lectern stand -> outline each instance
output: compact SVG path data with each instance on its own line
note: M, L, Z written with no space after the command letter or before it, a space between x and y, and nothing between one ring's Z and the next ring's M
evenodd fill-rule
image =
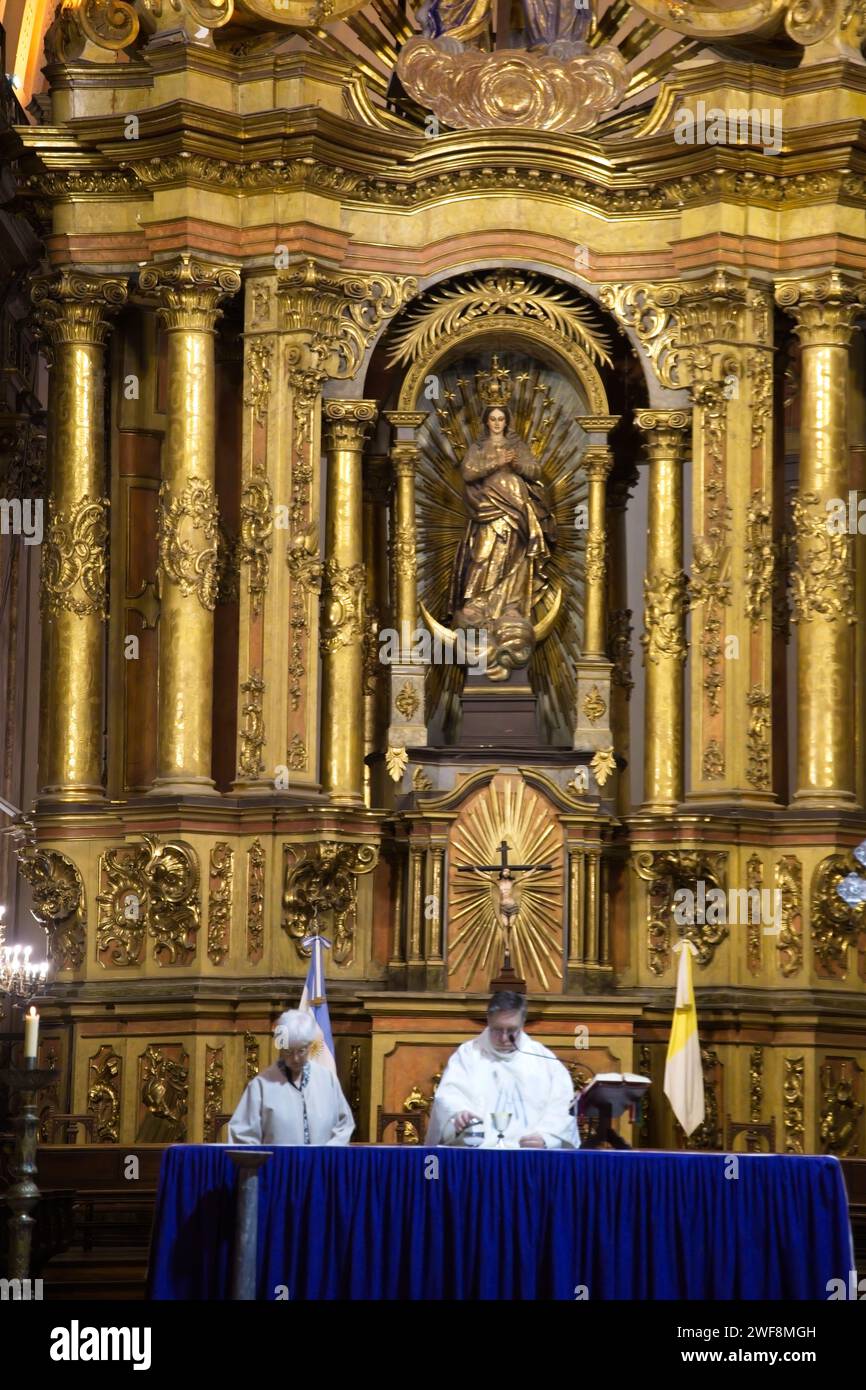
M581 1146L590 1149L608 1146L614 1148L627 1149L631 1146L612 1129L612 1121L626 1110L634 1107L640 1102L651 1084L650 1078L633 1074L611 1074L598 1074L577 1098L577 1115L586 1117L597 1116L597 1133Z

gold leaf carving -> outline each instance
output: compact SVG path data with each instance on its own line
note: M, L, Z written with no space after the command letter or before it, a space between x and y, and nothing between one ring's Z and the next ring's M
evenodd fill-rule
M97 938L97 956L103 967L139 965L146 932L154 943L154 959L160 965L187 965L195 956L195 934L200 927L199 872L197 857L191 847L181 841L162 843L154 835L142 835L143 844L106 850L100 857Z
M229 951L233 880L233 850L227 842L217 842L210 851L208 917L208 957L215 965L220 965Z
M32 912L36 921L45 928L48 936L48 952L58 970L79 969L84 962L86 945L86 916L84 883L78 867L67 856L53 849L40 849L29 844L16 851L19 870L31 886Z
M780 972L786 978L790 978L801 970L803 962L802 916L803 880L802 865L794 855L784 855L777 861L775 869L775 886L781 895L781 908L782 928L776 940Z
M616 763L613 746L597 750L592 757L590 765L598 785L602 787L606 784L612 774L616 769Z
M219 1046L215 1048L208 1045L206 1049L204 1116L204 1130L205 1140L215 1141L216 1118L223 1111L224 1081L224 1046Z
M122 1069L122 1060L111 1044L103 1044L89 1061L88 1068L87 1113L95 1115L97 1143L118 1143L120 1130L120 1093Z
M312 948L301 944L311 934L326 934L332 942L332 958L337 965L349 963L353 956L357 909L357 877L371 871L378 863L378 849L373 845L324 840L304 849L293 863L291 857L298 852L290 845L285 846L285 871L283 901L283 926L302 958L310 957Z
M768 790L770 786L770 744L769 739L770 717L770 694L755 685L748 693L746 698L750 713L747 735L747 766L746 775L750 785L762 790Z
M280 274L278 291L283 307L283 326L286 330L313 332L312 352L320 369L333 377L344 379L354 376L381 323L398 312L417 291L417 280L413 277L372 274L348 274L320 264L309 258Z
M217 545L219 533L217 500L212 484L193 477L186 483L180 497L170 500L170 488L164 480L160 487L159 565L161 574L178 585L184 597L195 594L204 609L212 610L216 607L218 583Z
M246 927L247 960L254 965L261 960L263 953L265 886L265 851L258 837L247 850L247 904Z
M685 616L687 605L687 578L684 573L659 572L644 577L645 617L645 631L640 638L647 657L656 663L663 657L673 658L682 661L686 660L687 650L685 638Z
M418 708L420 703L419 697L411 682L406 680L395 697L394 704L398 711L407 721L412 719Z
M250 566L249 589L252 599L253 615L259 615L263 597L267 590L269 571L269 557L272 547L273 517L273 499L270 485L266 478L254 478L247 482L243 489L241 500L241 531L239 543L239 561Z
M849 952L866 926L866 905L851 907L836 892L841 879L857 867L849 854L835 853L824 858L817 867L813 878L810 917L810 923L814 953L825 977L847 978Z
M597 326L593 313L569 290L548 288L538 276L530 272L498 271L481 276L477 275L426 296L422 304L409 314L406 325L393 335L395 347L388 362L393 365L408 363L426 354L441 340L476 319L502 317L504 328L510 321L528 319L545 324L570 342L577 343L595 363L610 364L610 342Z
M804 1120L805 1100L805 1078L804 1057L784 1058L783 1097L783 1116L785 1153L803 1154L804 1148L805 1124Z
M385 754L385 761L388 774L394 782L400 782L408 762L408 753L405 747L389 747Z
M364 564L344 567L334 558L329 558L322 567L322 619L320 645L323 655L336 651L363 637L364 629L364 608L366 575Z
M105 498L96 500L82 497L67 517L59 511L52 495L49 501L49 519L43 551L42 588L42 613L49 618L64 610L83 616L95 615L107 619L106 557L108 538L107 512L110 502Z
M253 672L241 686L241 690L247 697L242 711L244 723L240 736L240 745L239 763L241 771L247 776L255 778L263 771L265 765L262 757L265 741L263 713L264 682L260 672Z
M649 970L656 976L664 974L671 965L673 935L683 936L696 946L698 963L703 967L711 962L720 943L729 936L729 927L724 924L690 920L681 925L674 918L675 895L679 889L688 889L697 901L697 882L702 879L708 893L711 888L725 888L727 853L689 850L666 850L640 852L635 859L635 868L640 878L647 882L647 941Z
M850 537L843 532L833 533L829 527L827 512L815 493L806 493L792 498L791 505L793 531L796 544L796 559L791 569L790 579L794 622L810 621L817 613L833 621L843 616L848 623L856 622Z

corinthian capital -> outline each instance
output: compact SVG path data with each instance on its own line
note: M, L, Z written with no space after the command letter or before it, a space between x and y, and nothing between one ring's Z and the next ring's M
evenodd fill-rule
M846 346L850 343L856 321L862 314L866 299L866 286L862 279L853 279L834 271L826 275L783 282L776 286L775 301L790 313L795 323L795 329L803 346L828 345Z
M415 277L347 273L318 263L309 258L281 273L278 288L282 310L282 325L286 330L311 334L311 347L328 376L344 380L354 376L381 323L395 315L417 293L418 285Z
M184 330L212 332L221 313L220 304L223 299L239 292L241 283L239 272L229 265L209 263L183 253L177 258L145 267L140 274L139 284L143 292L156 295L159 301L158 318L161 327L167 331Z
M111 328L110 316L126 304L127 288L125 277L96 275L64 268L54 274L38 277L32 282L31 295L35 308L40 336L53 348L64 343L104 346Z

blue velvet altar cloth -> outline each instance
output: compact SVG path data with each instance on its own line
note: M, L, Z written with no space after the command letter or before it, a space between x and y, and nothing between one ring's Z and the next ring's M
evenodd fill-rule
M846 1192L839 1161L826 1157L739 1155L737 1177L726 1154L593 1151L479 1151L390 1145L381 1147L277 1148L259 1173L258 1299L289 1297L292 1301L319 1299L712 1299L827 1299L827 1280L847 1277L853 1264ZM150 1296L159 1299L226 1299L230 1294L236 1171L221 1145L176 1145L165 1151L161 1172L150 1264Z

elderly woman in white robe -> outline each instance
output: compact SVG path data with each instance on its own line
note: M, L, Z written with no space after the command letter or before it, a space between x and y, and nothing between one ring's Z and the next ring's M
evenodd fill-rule
M329 1068L310 1060L310 1050L318 1031L313 1014L290 1009L280 1016L273 1032L280 1055L279 1059L249 1082L229 1123L228 1140L233 1144L307 1145L326 1146L347 1145L354 1129L354 1121L336 1075Z

